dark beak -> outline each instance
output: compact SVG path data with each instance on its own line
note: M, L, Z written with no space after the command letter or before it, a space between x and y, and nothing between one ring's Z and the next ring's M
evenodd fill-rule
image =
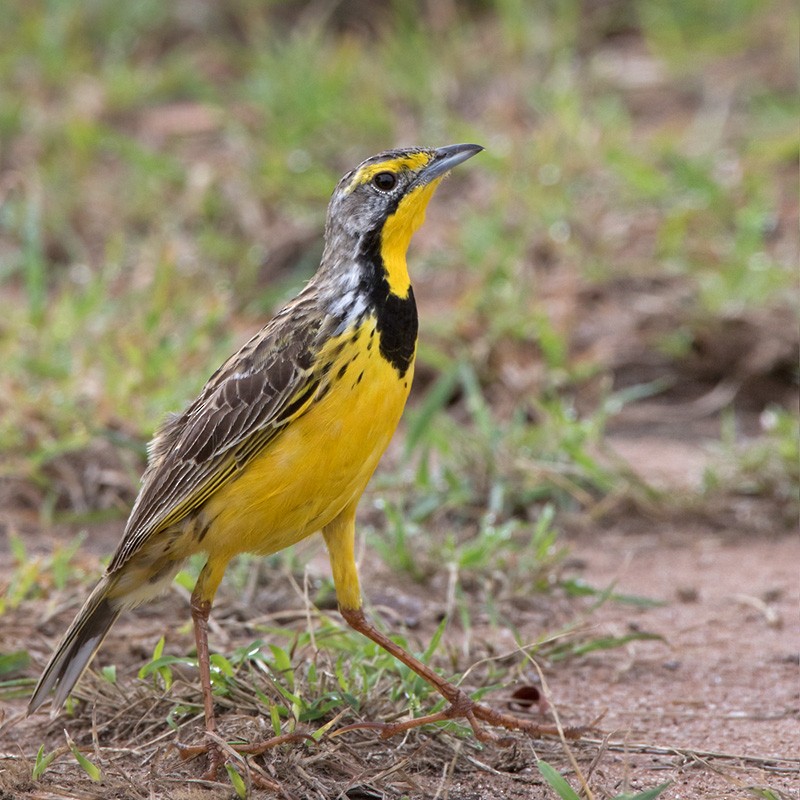
M475 144L456 144L435 149L433 158L418 176L416 183L421 184L427 183L442 176L454 167L470 158L483 150L482 146Z

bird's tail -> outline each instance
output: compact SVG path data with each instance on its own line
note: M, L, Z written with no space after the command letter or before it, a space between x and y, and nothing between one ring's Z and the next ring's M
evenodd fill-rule
M110 595L114 587L114 579L105 576L91 594L65 634L42 674L30 700L27 713L32 714L44 703L51 691L56 690L52 707L54 711L60 708L86 668L114 622L125 607L124 603L111 599Z

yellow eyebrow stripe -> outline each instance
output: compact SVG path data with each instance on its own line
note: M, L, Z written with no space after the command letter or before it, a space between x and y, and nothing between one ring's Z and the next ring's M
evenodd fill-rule
M420 152L371 164L361 168L354 176L346 190L348 193L352 191L358 186L367 183L377 174L384 171L399 172L406 170L415 171L425 166L429 163L431 156L424 152Z

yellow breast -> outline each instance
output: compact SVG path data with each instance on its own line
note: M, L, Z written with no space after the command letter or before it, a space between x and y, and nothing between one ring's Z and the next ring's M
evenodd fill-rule
M376 340L374 318L369 318L355 334L352 330L331 341L320 355L323 359L345 342L329 373L333 378L329 390L253 459L238 478L223 487L208 500L204 512L213 522L202 544L210 556L225 559L242 552L266 554L276 552L315 532L332 520L348 504L362 494L397 426L407 399L413 374L413 364L403 377L381 356Z

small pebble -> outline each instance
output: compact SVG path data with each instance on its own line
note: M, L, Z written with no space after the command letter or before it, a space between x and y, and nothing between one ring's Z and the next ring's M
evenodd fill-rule
M677 588L676 592L676 596L679 601L685 603L693 603L698 602L700 596L697 587L686 586Z

